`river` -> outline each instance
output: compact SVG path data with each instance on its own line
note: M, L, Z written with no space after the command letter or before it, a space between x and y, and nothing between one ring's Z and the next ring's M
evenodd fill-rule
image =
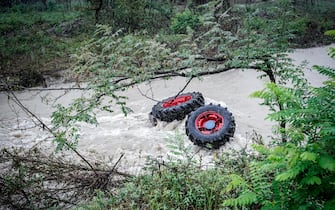
M128 116L124 116L121 111L116 108L114 113L99 112L97 116L100 125L96 126L81 124L81 137L77 149L89 159L104 157L118 158L121 154L125 154L122 164L125 170L138 173L148 156L165 158L168 154L172 154L168 145L178 136L185 145L190 148L190 152L196 154L196 158L202 158L205 165L210 166L216 153L244 148L249 148L256 133L262 136L266 144L271 139L274 123L265 119L268 113L268 108L260 105L261 100L249 97L255 90L262 90L267 79L258 79L259 73L254 70L243 70L237 69L214 75L204 76L201 80L193 79L184 92L201 92L205 98L206 104L211 103L227 106L234 116L236 123L235 137L218 150L213 151L195 146L190 142L185 134L184 121L175 121L171 123L160 122L154 128L148 120L148 114L155 102L148 99L141 94L138 89L148 93L152 97L159 100L175 95L183 88L187 80L183 78L176 77L169 80L155 80L148 84L143 84L130 88L122 94L129 98L127 104L133 111ZM37 144L54 149L49 133L35 126L31 119L4 94L0 92L0 148L21 146L29 148ZM59 98L56 103L67 104L73 99L83 94L80 90L74 90L61 97L65 91L32 91L26 90L15 93L22 103L37 116L47 124L50 124L50 116L54 108L52 102L46 103L45 98ZM297 65L305 60L309 62L305 70L306 76L313 86L320 86L326 77L308 69L313 65L323 65L335 68L335 60L326 55L328 46L306 49L298 49L289 55ZM73 84L52 84L50 88L68 87Z

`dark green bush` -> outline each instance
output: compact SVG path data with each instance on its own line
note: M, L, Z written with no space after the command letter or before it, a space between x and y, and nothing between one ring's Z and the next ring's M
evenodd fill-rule
M179 34L183 34L187 33L187 28L189 27L192 29L196 29L199 25L200 27L200 21L197 15L193 14L191 11L187 10L181 13L177 13L175 17L172 20L172 26L171 26L174 33Z

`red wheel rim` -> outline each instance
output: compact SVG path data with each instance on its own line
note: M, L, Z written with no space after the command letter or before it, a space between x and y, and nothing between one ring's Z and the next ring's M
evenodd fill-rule
M202 113L196 118L195 123L195 127L203 134L209 135L218 131L222 128L224 123L224 119L223 116L218 113L214 111L207 111L203 113Z
M185 95L183 96L179 96L173 99L166 101L161 105L165 108L176 106L180 104L184 103L190 100L193 97L190 95Z

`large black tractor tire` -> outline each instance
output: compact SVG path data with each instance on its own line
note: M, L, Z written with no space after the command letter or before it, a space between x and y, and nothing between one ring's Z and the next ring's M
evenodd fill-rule
M192 142L196 145L216 149L227 142L230 138L234 136L235 128L235 122L232 113L227 110L227 108L224 108L219 105L214 105L210 104L210 105L203 106L191 113L188 117L185 125L186 129L186 134Z
M172 97L165 99L153 106L152 111L151 113L153 117L161 121L171 122L175 120L181 120L185 118L188 114L200 107L204 105L204 99L201 93L197 92L193 92L191 93L187 93L181 94L176 97Z

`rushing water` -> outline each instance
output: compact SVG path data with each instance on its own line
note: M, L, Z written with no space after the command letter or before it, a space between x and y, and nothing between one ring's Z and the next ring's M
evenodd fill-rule
M124 152L125 158L122 163L129 171L137 171L143 164L148 155L156 157L171 154L168 146L178 135L186 145L190 147L191 151L204 159L205 164L211 164L213 154L222 151L250 147L252 137L255 132L263 136L267 143L271 139L273 123L265 119L268 113L268 108L260 105L261 100L249 97L254 91L262 89L266 80L258 79L259 73L253 70L241 70L237 69L215 75L205 76L200 80L194 78L184 92L198 91L203 94L207 103L220 104L227 107L233 113L236 123L235 137L215 152L192 145L185 134L184 121L175 121L171 123L160 122L156 127L152 126L148 119L148 114L155 103L140 94L138 88L158 100L172 96L179 92L187 82L185 78L173 78L169 80L156 80L148 84L141 84L122 93L129 98L127 105L134 111L127 116L123 115L121 111L116 108L114 113L99 112L97 116L100 125L96 126L81 124L81 138L77 149L89 159L98 156L110 156L116 159ZM3 93L0 93L0 148L14 146L31 147L38 143L48 148L52 147L50 135L45 131L35 126L34 122ZM325 78L316 72L308 70L313 64L335 67L335 62L327 56L326 47L300 49L289 55L294 59L296 64L300 64L304 60L310 62L305 72L312 85L319 86ZM44 98L57 98L63 95L65 91L45 91L37 92L28 90L16 93L20 101L48 125L51 121L50 116L53 110L51 102L47 104L40 101ZM77 90L70 92L58 99L56 103L68 104L72 99L82 95L81 91ZM62 87L68 86L72 84L59 84L51 87Z

